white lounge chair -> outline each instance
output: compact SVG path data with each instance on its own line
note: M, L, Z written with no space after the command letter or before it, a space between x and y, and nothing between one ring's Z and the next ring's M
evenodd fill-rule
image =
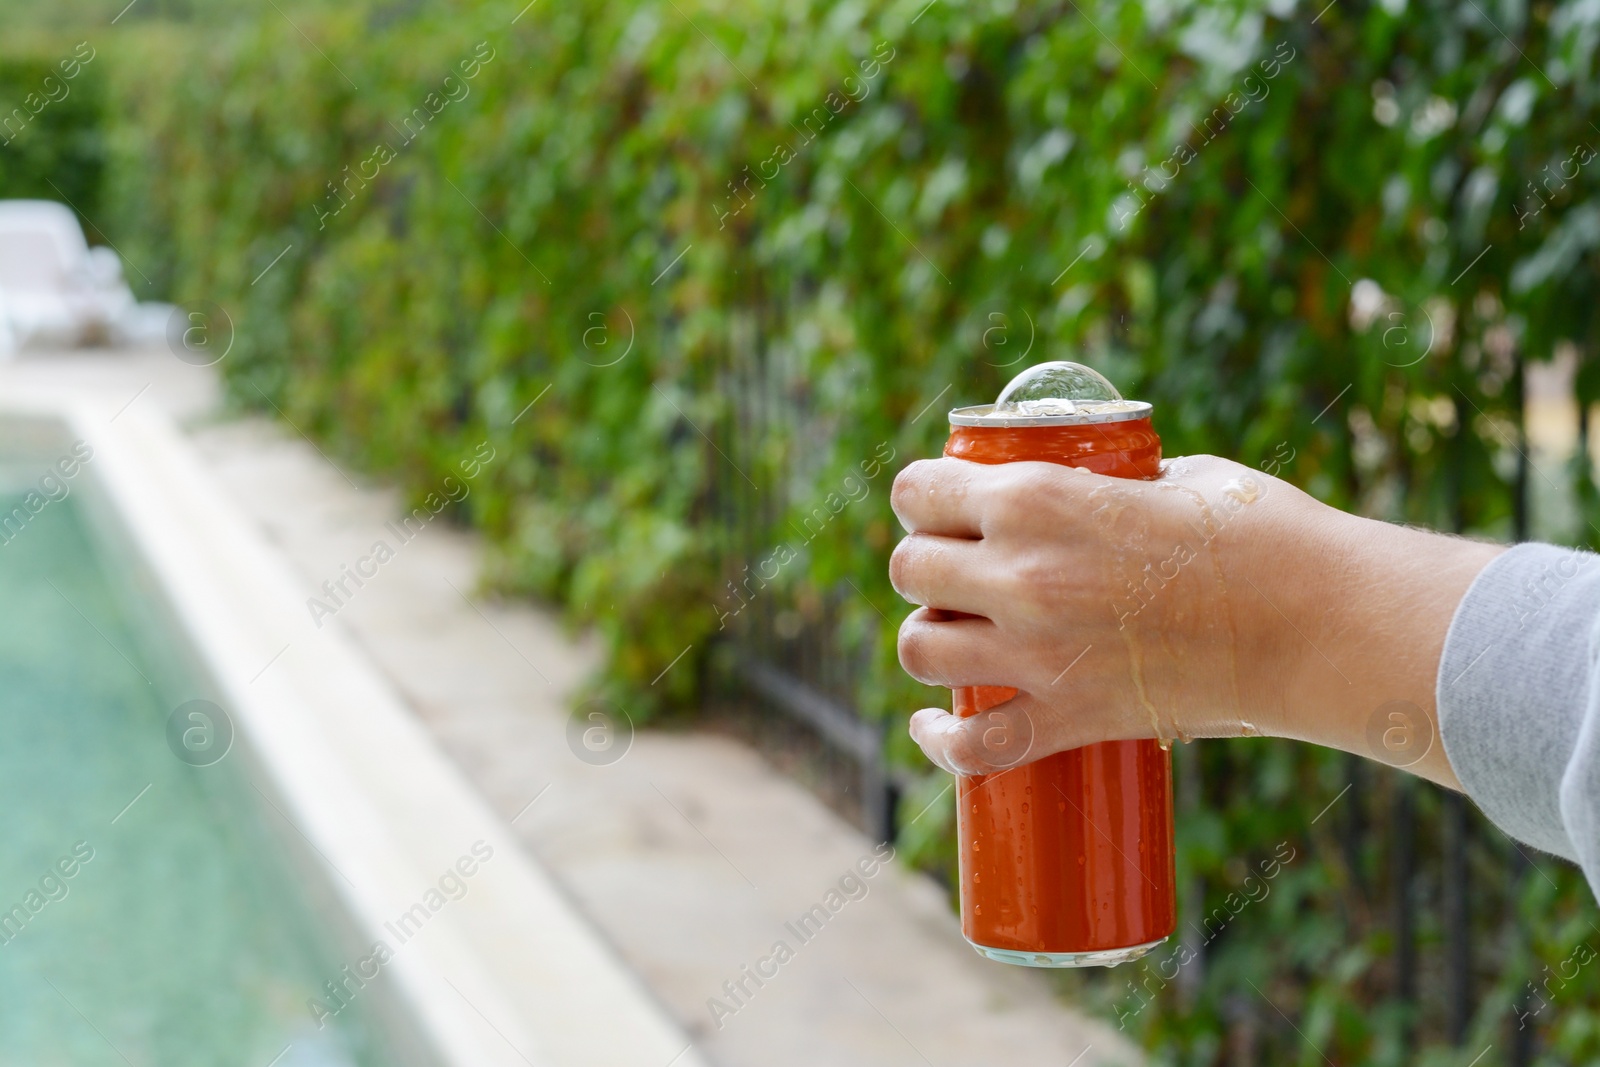
M121 343L137 304L123 277L120 257L108 247L89 247L75 213L64 204L35 200L0 200L0 355L20 347L72 347L89 344Z

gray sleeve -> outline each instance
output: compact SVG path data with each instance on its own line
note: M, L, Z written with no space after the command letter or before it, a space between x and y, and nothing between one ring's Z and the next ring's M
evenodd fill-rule
M1478 575L1455 612L1446 638L1437 681L1438 717L1444 750L1467 795L1506 833L1538 848L1578 862L1595 893L1600 896L1600 678L1595 677L1596 635L1600 612L1600 555L1541 544L1524 544L1499 555Z

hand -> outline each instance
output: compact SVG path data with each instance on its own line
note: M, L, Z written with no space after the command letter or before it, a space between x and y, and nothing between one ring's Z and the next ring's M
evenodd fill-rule
M1018 761L1013 747L1001 754L984 744L985 734L1029 738L1028 759L1102 740L1270 734L1311 740L1368 755L1365 723L1375 710L1393 699L1411 701L1432 721L1434 677L1445 630L1467 583L1499 549L1349 516L1320 504L1287 483L1229 461L1204 456L1170 460L1152 481L1116 479L1050 463L977 464L948 458L914 463L897 477L892 500L908 534L891 559L891 580L904 598L921 606L900 629L900 658L908 672L923 682L947 686L1004 685L1020 691L992 714L962 720L941 709L923 709L912 718L912 735L936 764L958 773L989 773ZM1412 769L1449 784L1454 781L1440 745Z

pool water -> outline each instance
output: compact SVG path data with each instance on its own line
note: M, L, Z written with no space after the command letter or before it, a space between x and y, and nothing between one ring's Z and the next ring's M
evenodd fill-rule
M370 987L320 1030L307 1003L354 958L311 904L326 894L306 885L282 842L295 833L246 776L242 741L212 766L193 766L177 758L167 739L167 717L187 699L221 700L188 665L185 643L165 624L159 603L92 532L78 487L64 499L50 502L0 545L0 1066L351 1067L390 1062L377 1038ZM17 505L21 481L0 478L0 516Z

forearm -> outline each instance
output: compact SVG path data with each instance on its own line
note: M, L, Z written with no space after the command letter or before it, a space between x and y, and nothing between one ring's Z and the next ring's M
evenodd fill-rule
M1440 740L1436 692L1441 655L1453 615L1474 578L1504 548L1357 517L1319 507L1308 519L1313 530L1299 551L1280 557L1281 588L1293 627L1285 625L1285 671L1280 715L1272 732L1395 764L1449 788L1461 788Z

